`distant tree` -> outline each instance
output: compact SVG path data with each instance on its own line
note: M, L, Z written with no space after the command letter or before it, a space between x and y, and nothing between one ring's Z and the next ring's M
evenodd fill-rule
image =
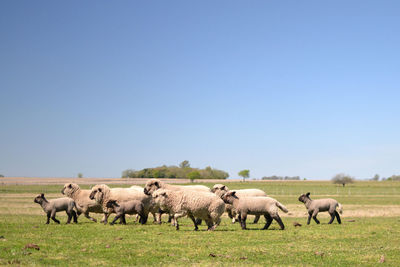
M0 173L0 178L5 176L1 174Z
M183 160L185 161L182 161L179 165L180 168L184 169L185 168L189 168L190 166L190 164L188 160Z
M200 179L201 177L200 172L198 171L191 171L193 172L188 173L187 178L190 179L191 182L193 183L195 179Z
M373 178L371 179L374 181L378 181L380 177L378 174L375 174Z
M400 181L400 175L393 175L389 177L388 176L387 180L392 181Z
M354 183L354 178L349 175L342 173L336 175L332 178L332 182L335 184L342 184L342 185L344 188L346 184Z
M249 174L250 170L246 170L246 169L241 171L237 174L243 178L243 183L245 180L245 179L249 177Z
M77 177L78 175L78 178L83 178L83 174L82 173L78 173Z

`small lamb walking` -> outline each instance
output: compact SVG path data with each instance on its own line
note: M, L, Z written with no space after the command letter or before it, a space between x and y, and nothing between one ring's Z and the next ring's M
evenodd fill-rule
M340 225L341 224L341 220L339 215L340 214L338 213L342 214L342 205L335 200L330 198L313 200L309 197L310 193L309 191L308 193L304 194L301 195L298 200L304 203L308 211L309 216L308 217L307 224L310 224L311 216L317 224L321 224L317 217L318 212L323 212L328 211L331 217L329 224L331 224L336 216L337 221ZM335 210L337 206L339 209L339 213Z
M74 220L74 223L77 223L77 217L76 212L72 209L77 208L73 199L67 197L49 200L45 198L43 193L39 195L34 199L34 202L40 204L44 211L47 215L47 220L46 224L49 224L50 220L50 218L55 222L60 225L60 221L55 218L56 213L60 211L66 211L66 212L68 216L67 224L69 224L71 220L72 216Z

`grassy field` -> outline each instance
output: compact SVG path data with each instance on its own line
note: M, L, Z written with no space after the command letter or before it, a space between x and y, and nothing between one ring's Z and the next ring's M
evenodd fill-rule
M111 226L92 222L81 216L77 225L65 225L66 216L59 214L62 225L45 225L46 218L39 205L33 203L33 197L42 191L52 197L60 197L61 186L54 185L44 186L0 185L0 265L105 265L109 266L124 265L242 265L341 266L357 265L362 266L374 266L384 259L384 265L400 266L400 214L400 183L392 182L359 182L344 188L325 182L305 182L262 182L230 183L229 188L260 188L286 205L291 213L282 217L287 229L283 231L278 230L278 226L274 221L269 230L261 231L263 219L257 224L248 224L250 230L242 231L238 224L231 224L228 218L224 217L220 226L213 232L207 232L203 224L199 231L194 233L192 222L187 219L181 219L181 230L177 231L166 223L154 225L149 222L145 225L136 224L129 218L127 226L117 225ZM344 206L343 224L328 225L328 216L319 215L322 225L306 225L305 208L297 199L300 193L310 192L316 198L328 195L339 200ZM29 243L37 244L41 250L23 248ZM302 227L294 227L293 222L302 223Z

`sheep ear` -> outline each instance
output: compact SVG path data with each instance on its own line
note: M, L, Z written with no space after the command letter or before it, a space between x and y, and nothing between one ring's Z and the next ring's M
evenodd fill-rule
M166 192L162 192L161 195L163 196L167 196L167 193Z
M236 191L232 191L231 195L234 196L236 195Z
M157 187L159 187L159 183L157 182L156 182L153 184Z
M102 192L102 189L100 188L99 187L98 192Z
M306 193L306 194L307 198L310 194L310 192Z
M70 184L69 183L68 188L72 188L72 184Z
M221 190L225 190L226 186L225 185L221 187Z
M41 193L40 197L41 195L42 199L44 197L44 193Z

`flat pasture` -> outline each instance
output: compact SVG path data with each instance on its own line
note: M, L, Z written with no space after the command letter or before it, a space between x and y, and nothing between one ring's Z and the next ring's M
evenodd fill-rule
M232 224L225 214L221 224L214 232L207 232L204 223L197 232L193 231L193 224L188 218L181 219L181 230L177 231L167 223L164 216L162 225L153 225L151 215L146 225L141 225L134 222L133 218L127 218L128 225L105 225L92 222L80 215L78 224L66 225L66 214L58 214L61 225L53 224L45 225L46 218L39 205L32 202L35 195L43 192L50 198L61 197L62 186L57 184L41 185L0 184L0 265L39 266L43 265L62 266L103 265L107 266L128 265L150 265L241 266L245 265L258 266L272 265L277 266L374 266L378 265L399 266L400 262L400 182L360 182L342 187L325 181L259 182L226 182L230 189L253 188L260 188L289 208L289 214L280 213L287 229L280 231L276 222L272 223L269 230L261 231L264 221L262 217L257 224L252 224L252 215L248 219L249 230L243 231L238 224ZM304 205L297 200L299 194L311 192L311 198L333 197L343 204L342 226L335 222L331 226L327 224L329 217L325 214L320 214L321 225L306 224L306 214ZM24 248L29 243L38 245L41 249ZM129 182L125 184L110 184L111 187L129 187ZM90 188L92 184L83 184L82 188ZM294 222L303 224L299 227L294 227ZM209 187L215 183L201 183ZM95 214L99 220L102 216Z

